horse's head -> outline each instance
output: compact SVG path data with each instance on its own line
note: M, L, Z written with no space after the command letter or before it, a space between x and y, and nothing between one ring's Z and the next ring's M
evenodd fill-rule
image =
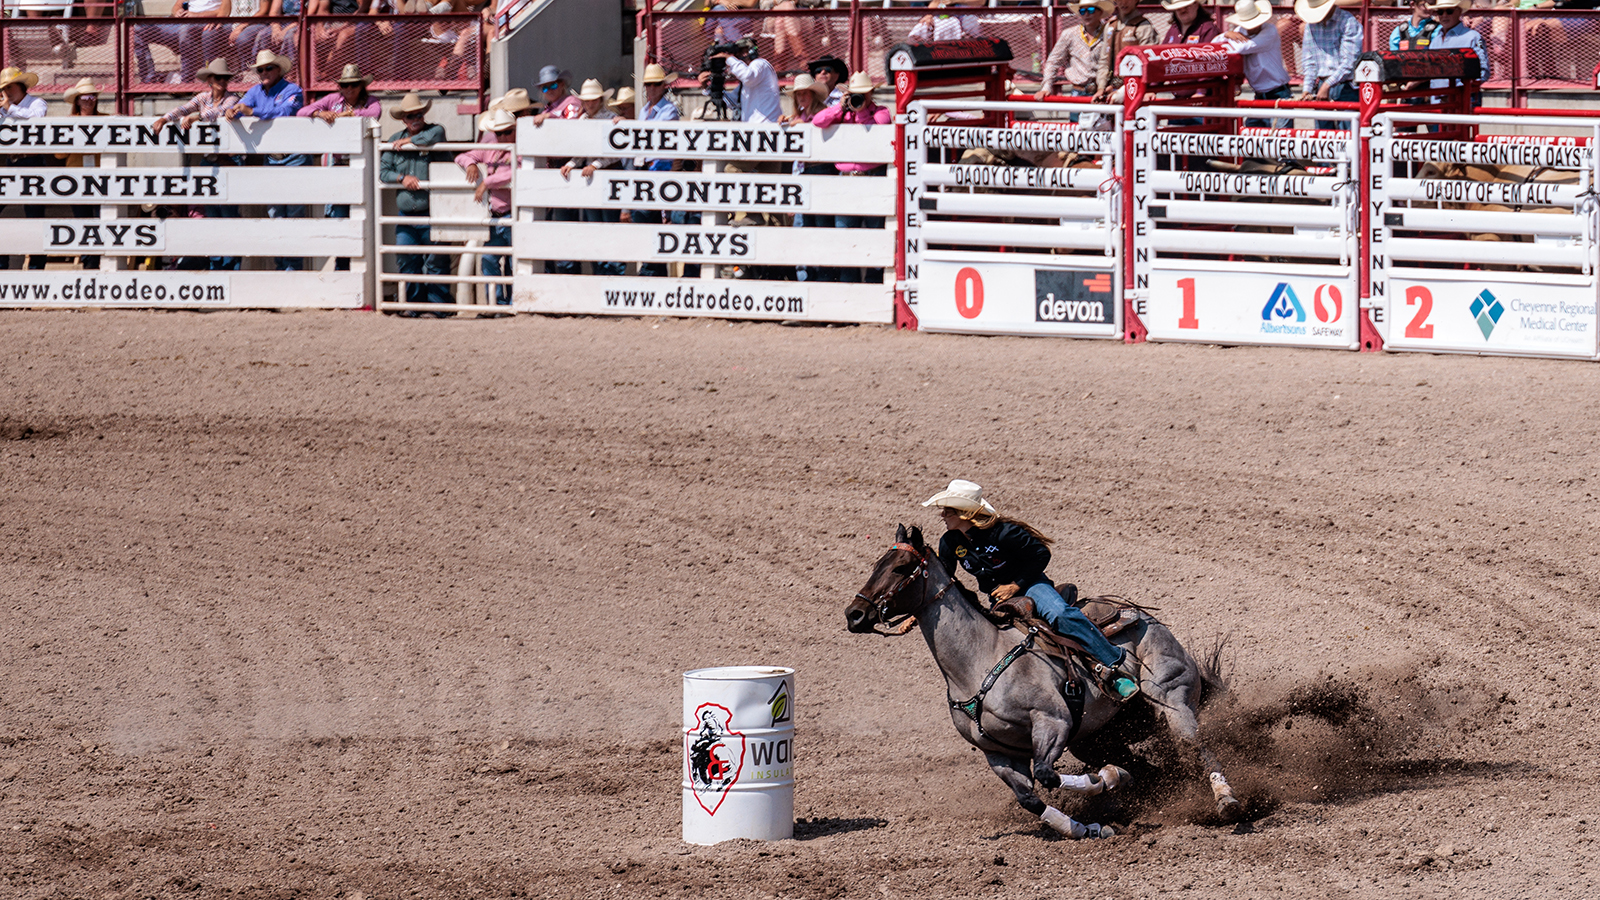
M908 531L904 525L898 525L894 543L878 561L865 585L846 608L847 629L854 633L876 632L878 624L892 625L913 614L920 605L921 593L913 589L926 577L931 551L926 545L920 527L913 527Z

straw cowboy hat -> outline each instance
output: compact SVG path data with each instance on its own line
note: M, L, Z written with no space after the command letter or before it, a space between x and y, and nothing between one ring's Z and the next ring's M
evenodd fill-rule
M670 80L669 75L661 65L654 63L646 65L641 79L641 83L646 85L650 84L665 83Z
M1472 0L1435 0L1426 7L1431 11L1439 11L1449 9L1458 9L1464 12L1468 10L1472 7Z
M97 96L100 92L98 88L88 76L82 78L64 94L64 100L69 106L74 105L78 96L93 95Z
M1308 24L1317 24L1327 19L1336 7L1336 0L1295 0L1294 7L1295 15Z
M504 109L492 109L479 116L478 125L480 130L498 133L506 131L514 127L516 123L516 118L512 113Z
M261 49L251 66L252 70L270 66L277 66L286 74L294 67L292 61L285 57L267 49Z
M403 119L406 114L413 113L427 113L431 108L431 101L424 101L417 92L406 93L399 103L390 107L390 114L397 119Z
M13 84L23 84L26 89L30 90L38 84L38 75L23 71L15 67L7 67L0 71L0 90Z
M1115 10L1115 4L1114 0L1083 0L1070 6L1071 10L1074 14L1081 15L1085 7L1090 8L1097 9L1103 13L1109 15L1113 14Z
M938 506L989 517L997 517L997 512L989 502L983 499L981 486L973 482L959 479L950 482L947 488L920 504L925 507Z
M1160 4L1164 10L1173 11L1191 6L1196 4L1199 0L1160 0Z
M870 77L867 73L859 71L851 75L848 83L847 92L853 94L870 94L874 89L874 85Z
M237 74L230 70L229 66L224 58L219 57L214 59L206 66L196 71L194 75L195 79L202 80L212 77L220 77L226 80L230 80Z
M581 100L594 100L603 99L607 93L602 84L599 80L591 78L585 80L582 84L577 96Z
M636 93L633 88L625 86L618 90L616 97L607 104L609 108L613 109L636 104Z
M374 77L362 75L357 64L351 63L343 66L340 76L336 79L335 83L341 85L358 83L362 85L370 84Z
M819 102L826 100L827 92L824 85L816 81L810 74L800 74L795 76L791 91L795 94L803 92L810 92Z
M515 114L532 108L532 103L528 91L523 88L515 88L509 90L501 97L492 103L490 109L499 108Z
M1253 29L1259 27L1272 18L1273 10L1269 0L1237 0L1234 13L1226 17L1225 21L1229 24L1246 29Z

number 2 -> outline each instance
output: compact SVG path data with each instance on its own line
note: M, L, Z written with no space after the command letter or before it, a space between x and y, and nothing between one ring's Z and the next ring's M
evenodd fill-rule
M1406 289L1405 302L1407 306L1419 306L1418 310L1406 327L1404 333L1406 338L1432 339L1434 334L1434 325L1425 323L1431 312L1433 301L1430 289L1420 286L1413 286Z

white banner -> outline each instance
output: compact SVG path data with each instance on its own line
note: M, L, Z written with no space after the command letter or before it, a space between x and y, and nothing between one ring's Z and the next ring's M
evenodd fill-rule
M824 130L802 123L786 125L756 123L687 121L650 122L635 120L549 120L539 127L526 117L518 121L517 148L518 155L559 158L586 157L664 159L714 159L729 160L888 163L893 161L893 126L840 125Z
M1148 297L1137 302L1135 309L1152 340L1195 341L1215 343L1270 344L1356 350L1359 340L1358 316L1359 296L1353 278L1287 274L1217 272L1158 268L1151 272Z
M800 212L878 216L893 214L894 179L887 177L800 176L739 173L658 172L603 169L586 179L578 171L565 178L559 170L523 168L517 172L516 199L517 205L553 208L733 211L791 214Z
M1107 259L1103 268L1054 266L1024 263L950 262L923 259L914 288L908 288L907 299L914 309L921 330L966 333L1044 335L1112 338L1121 336L1120 277Z
M893 266L893 236L888 229L774 228L711 227L638 224L612 224L542 221L514 223L514 245L518 258L559 260L704 262L731 264L836 265L843 259L859 266Z
M1389 279L1389 331L1385 347L1397 350L1448 351L1593 358L1596 354L1596 288L1590 285L1522 284L1504 281L1416 279L1397 276Z
M12 270L0 271L0 307L45 308L97 307L274 309L293 308L358 308L364 305L366 275L360 272L304 272L102 271Z
M812 286L799 282L654 278L566 275L518 275L516 280L514 308L521 312L635 316L654 315L747 319L890 323L892 319L892 294L883 284L831 284Z
M12 154L99 153L189 153L194 154L361 153L364 141L364 120L346 117L329 124L319 119L295 117L271 120L246 119L197 124L186 130L174 125L156 126L152 117L49 118L0 121L0 153Z
M1284 159L1330 161L1355 159L1357 145L1354 139L1245 135L1202 134L1182 132L1159 132L1150 135L1151 151L1157 154L1193 155L1212 157L1244 157L1277 160Z

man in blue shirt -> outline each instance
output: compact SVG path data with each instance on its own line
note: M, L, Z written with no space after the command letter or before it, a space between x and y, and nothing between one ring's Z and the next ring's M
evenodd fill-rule
M1363 46L1363 30L1359 21L1349 13L1335 5L1335 0L1295 0L1295 14L1307 24L1303 41L1302 100L1356 102L1359 96L1351 81L1356 63ZM1337 120L1317 120L1316 127L1320 129L1343 127Z
M1435 50L1469 48L1474 51L1480 62L1480 81L1488 81L1491 73L1490 62L1483 36L1475 30L1466 26L1463 21L1463 14L1470 5L1470 0L1436 0L1428 8L1439 20L1439 31L1434 36L1430 48ZM1440 79L1432 82L1430 86L1436 88L1449 86L1450 80ZM1478 105L1481 95L1474 95L1473 104Z
M240 102L229 108L225 115L230 120L243 116L253 116L260 119L270 119L295 116L304 101L302 89L284 78L293 62L270 50L264 49L259 52L254 65L261 82L248 90ZM308 208L302 204L268 206L268 218L304 218ZM271 154L266 159L266 165L307 166L310 158L304 154ZM297 271L305 268L305 259L300 257L276 257L276 269L283 271Z
M652 63L647 65L641 79L644 95L640 118L644 121L675 121L681 118L680 112L668 93L668 74L660 64ZM631 221L636 224L664 224L665 214L659 210L638 210L631 213ZM642 276L662 277L667 275L667 265L661 262L640 263L638 272ZM671 171L672 159L642 159L642 168L648 171ZM687 224L687 217L683 223L674 220L674 224Z

